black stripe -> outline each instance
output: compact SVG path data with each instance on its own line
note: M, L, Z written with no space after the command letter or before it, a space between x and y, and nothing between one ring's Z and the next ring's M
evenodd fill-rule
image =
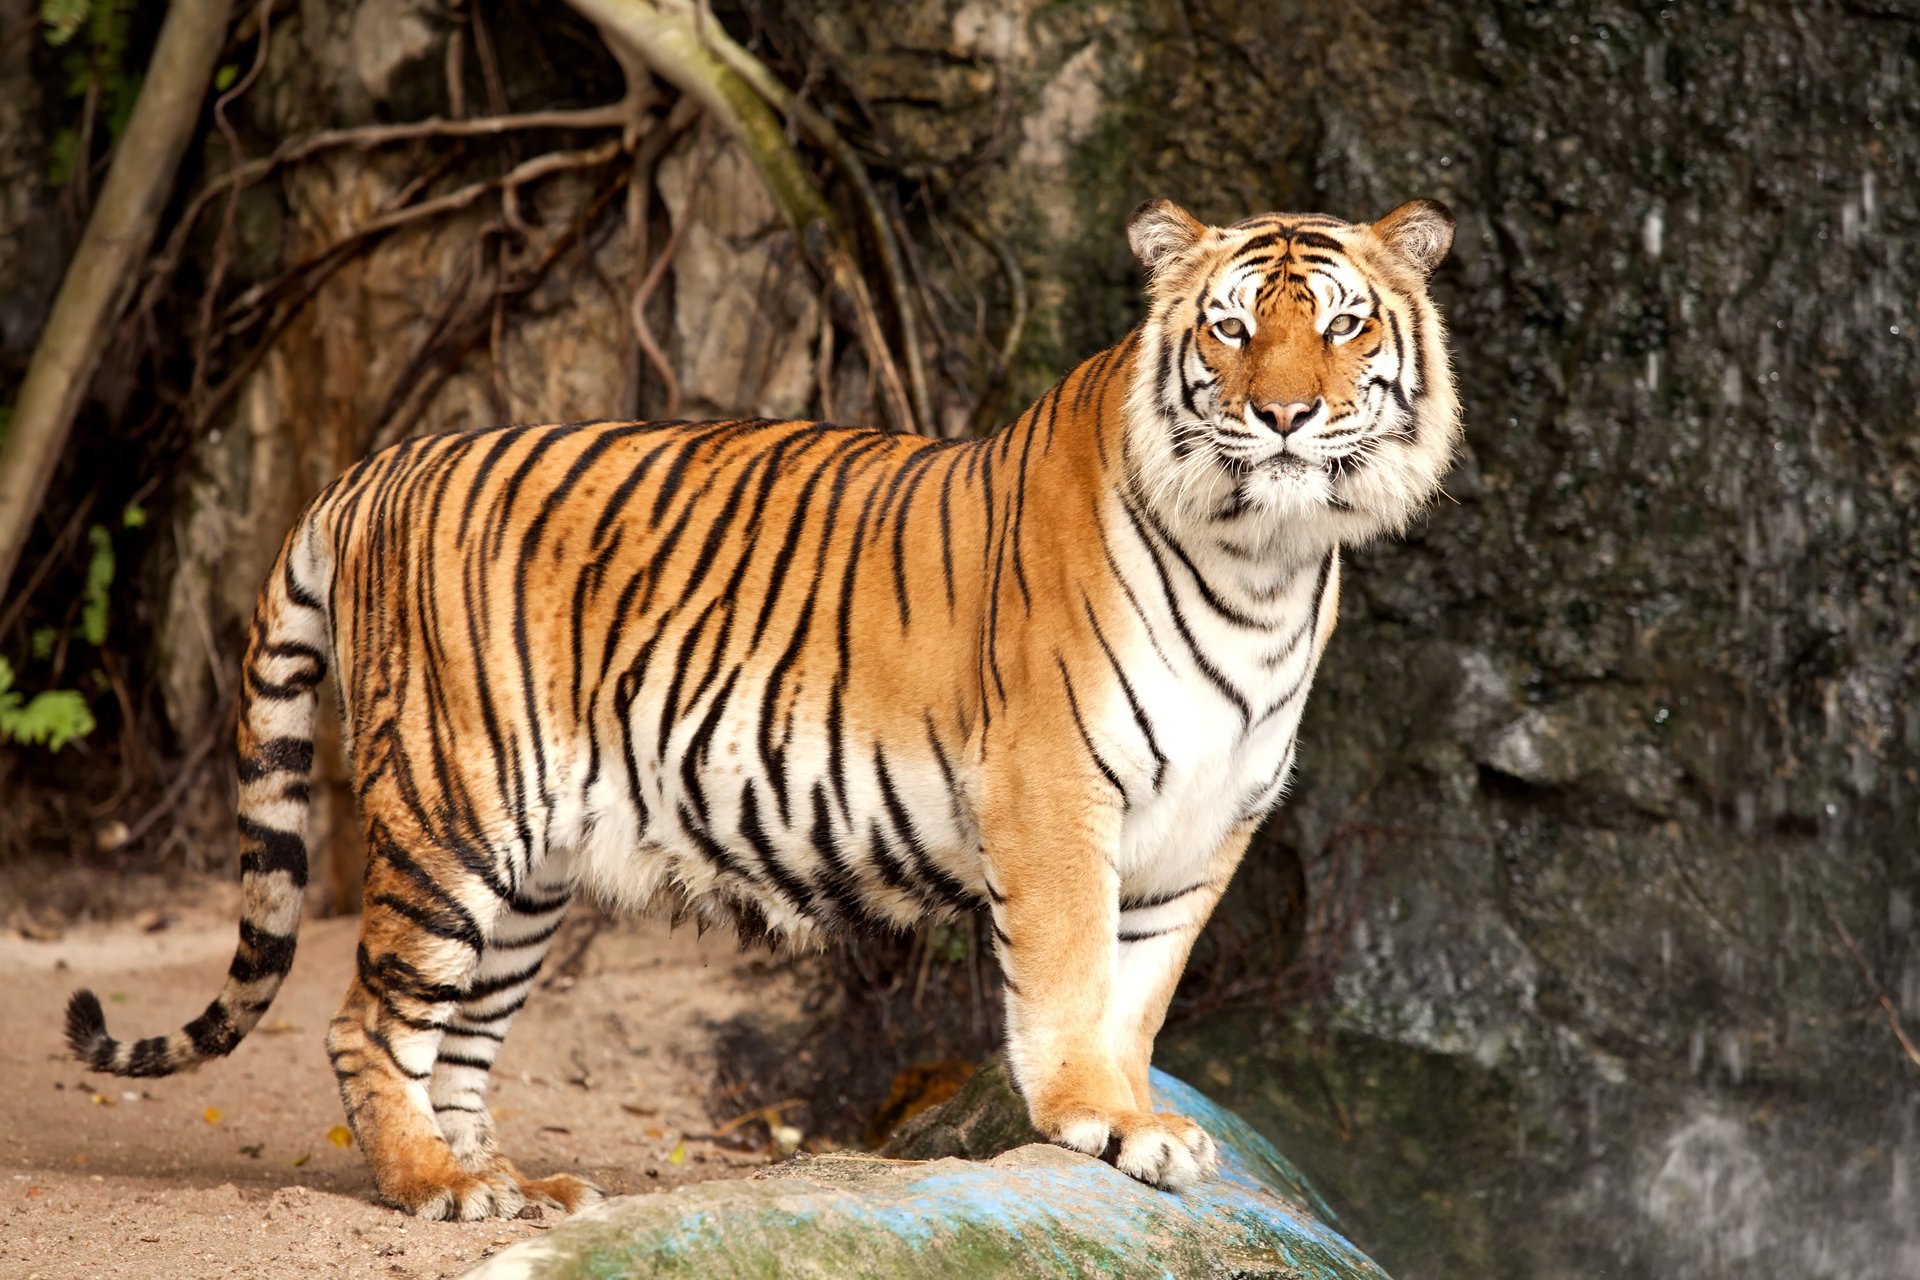
M229 976L238 982L249 983L263 977L280 977L291 969L298 939L294 936L273 933L260 928L251 921L243 918L239 927L241 945L230 966Z
M1097 641L1114 672L1135 722L1144 738L1155 763L1155 771L1151 789L1157 792L1163 783L1168 760L1159 747L1148 719L1114 651L1104 635L1089 599L1082 589L1083 605Z
M1157 930L1139 931L1120 931L1117 935L1117 941L1124 944L1148 940L1176 932L1175 927Z
M241 856L242 877L280 872L288 873L295 888L305 889L308 873L308 854L303 840L299 834L268 827L241 813L236 821L242 838L258 847L244 849Z
M1205 888L1209 882L1203 881L1181 889L1156 895L1141 897L1122 897L1118 909L1123 913L1154 908L1165 905Z
M469 1005L531 982L537 978L545 957L538 957L530 964L519 970L484 980L470 980L463 992L461 1001L462 1005ZM473 1016L463 1011L463 1016Z
M804 917L814 918L814 896L809 887L786 867L778 857L762 826L754 783L749 779L743 787L741 802L740 833L759 860L774 888Z
M838 909L847 924L859 923L866 917L867 911L860 888L838 846L832 828L828 802L824 786L817 781L811 791L813 818L809 836L812 846L821 858L824 868L818 880L820 888Z
M1093 742L1081 713L1068 669L1061 655L1056 651L1055 660L1063 681L1073 719L1088 753L1100 772L1118 793L1124 808L1129 803L1126 791L1117 776L1101 756Z
M436 1063L490 1072L494 1063L489 1059L482 1059L448 1051L442 1046L436 1053ZM436 1110L446 1109L436 1106Z
M1196 665L1221 695L1240 711L1243 727L1251 721L1252 711L1247 699L1201 649L1186 622L1174 588L1160 559L1158 550L1141 526L1130 502L1123 500L1121 506L1128 516L1135 534L1146 548L1160 584L1170 619Z
M881 746L876 742L874 762L885 810L898 837L909 851L914 871L921 881L917 887L929 892L941 904L959 910L972 910L977 901L959 881L933 861L924 840L914 826L897 792Z

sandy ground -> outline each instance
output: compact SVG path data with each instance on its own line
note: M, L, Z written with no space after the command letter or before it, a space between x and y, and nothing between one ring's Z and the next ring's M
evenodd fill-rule
M343 1119L321 1037L349 977L357 920L308 921L292 974L261 1026L228 1058L181 1077L147 1081L104 1078L67 1059L61 1043L62 1007L72 988L91 985L106 1003L110 1028L121 1038L170 1030L195 1014L216 991L233 948L237 891L213 885L120 924L75 926L52 939L0 934L0 1277L455 1276L501 1246L545 1230L554 1220L451 1224L420 1222L378 1205L359 1151L334 1145ZM614 1193L634 1193L743 1172L768 1158L711 1135L730 1117L709 1116L715 1023L739 1011L777 1005L790 978L764 957L740 955L730 938L639 922L608 929L595 938L576 977L537 992L516 1023L496 1071L492 1099L505 1148L531 1174L575 1168Z

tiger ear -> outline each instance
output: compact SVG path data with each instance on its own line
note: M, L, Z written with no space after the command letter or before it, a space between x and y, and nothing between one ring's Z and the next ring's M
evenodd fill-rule
M1429 277L1447 256L1454 239L1455 221L1450 209L1440 202L1428 199L1415 199L1402 205L1372 224L1371 230L1386 246L1419 271L1423 277Z
M1206 235L1207 227L1183 209L1166 199L1143 201L1129 216L1127 226L1128 238L1133 252L1151 279L1157 277L1175 260Z

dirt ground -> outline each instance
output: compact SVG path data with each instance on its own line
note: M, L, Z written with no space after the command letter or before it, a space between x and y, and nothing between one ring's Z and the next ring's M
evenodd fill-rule
M457 1224L421 1222L376 1204L361 1154L349 1146L321 1038L351 972L356 919L308 920L291 976L261 1026L228 1058L181 1077L141 1081L102 1077L67 1059L62 1043L63 1006L72 988L90 985L105 1001L110 1027L122 1039L174 1029L201 1009L218 988L234 945L238 893L232 886L211 884L175 891L168 902L116 923L0 931L0 1277L455 1276L501 1246L545 1230L555 1219ZM739 1011L777 1007L794 980L765 955L742 955L729 937L642 921L606 929L594 938L573 978L552 973L519 1017L497 1067L491 1096L505 1149L531 1174L576 1168L617 1195L744 1173L771 1156L737 1148L722 1116L710 1116L716 1024Z

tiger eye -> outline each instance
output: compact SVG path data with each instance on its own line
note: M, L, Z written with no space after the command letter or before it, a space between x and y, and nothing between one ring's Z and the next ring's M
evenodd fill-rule
M1213 327L1217 337L1224 341L1236 343L1243 341L1248 335L1247 325L1237 317L1227 317L1215 323Z
M1332 320L1327 327L1326 331L1329 336L1343 337L1353 333L1358 330L1362 323L1360 317L1350 314L1344 314Z

